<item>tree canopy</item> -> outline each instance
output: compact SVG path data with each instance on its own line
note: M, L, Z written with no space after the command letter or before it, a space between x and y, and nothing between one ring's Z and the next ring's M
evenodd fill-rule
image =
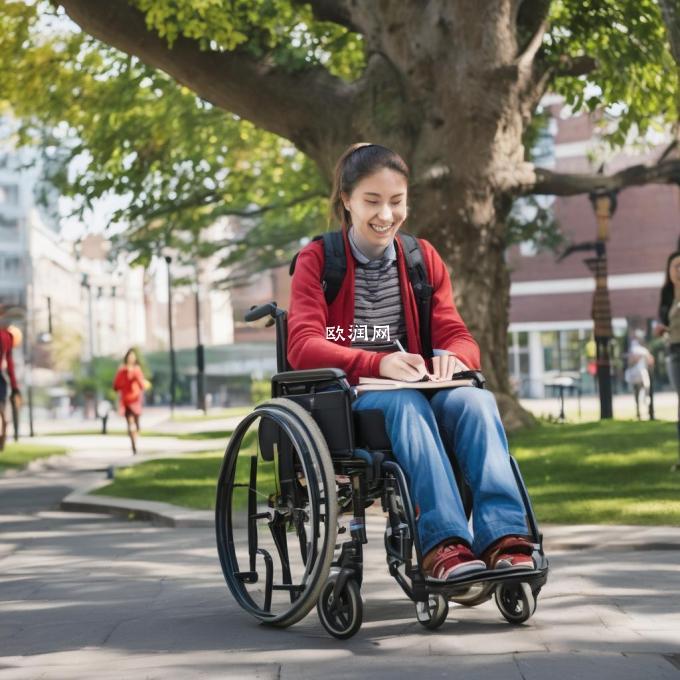
M286 262L300 237L325 228L328 175L285 138L263 128L271 129L271 111L261 128L249 102L241 102L238 113L222 111L220 98L188 88L166 73L79 30L66 14L87 11L83 3L18 2L2 0L0 7L0 93L18 119L21 143L38 143L48 160L50 178L64 194L73 197L80 216L100 198L113 194L123 199L111 221L129 226L118 242L145 262L162 245L180 247L199 257L221 249L228 264L250 257L255 267ZM537 38L540 73L534 106L547 88L562 94L573 111L602 109L617 104L617 116L607 116L609 141L621 145L633 129L642 134L649 128L676 120L677 76L656 1L517 2L525 50ZM257 65L263 78L325 81L332 92L359 82L372 57L363 37L365 26L355 25L342 2L298 2L287 0L138 0L110 3L109 14L131 12L144 21L144 29L167 45L170 55L180 41L195 41L198 57L231 53ZM228 243L200 243L200 229L226 214L253 218L254 229ZM546 33L531 33L544 22ZM290 98L273 105L289 108ZM559 192L557 186L538 190Z

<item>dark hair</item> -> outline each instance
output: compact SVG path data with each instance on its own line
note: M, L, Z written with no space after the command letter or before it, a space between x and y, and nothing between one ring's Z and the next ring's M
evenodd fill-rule
M673 303L675 295L674 286L670 278L670 265L673 259L680 256L680 250L676 250L669 256L666 264L665 277L665 281L661 291L659 309L659 318L664 325L669 325L669 313Z
M139 364L137 351L133 346L132 348L128 349L124 356L123 361L124 364L128 364L127 363L128 356L132 353L136 354L135 355L135 364L137 365Z
M370 143L356 143L348 147L339 158L335 167L333 186L330 202L330 208L331 218L335 217L344 229L348 229L350 224L350 213L346 210L340 193L351 194L358 183L363 179L384 168L390 169L401 174L408 180L409 176L409 168L399 154L383 146Z

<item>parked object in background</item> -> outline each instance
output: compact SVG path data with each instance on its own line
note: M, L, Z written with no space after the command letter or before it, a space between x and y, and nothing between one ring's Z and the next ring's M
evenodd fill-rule
M565 422L566 418L565 414L564 401L565 392L567 389L571 395L576 392L578 400L578 418L581 419L581 382L578 374L559 374L544 383L545 387L553 389L553 394L556 389L560 402L560 412L557 418L558 422Z

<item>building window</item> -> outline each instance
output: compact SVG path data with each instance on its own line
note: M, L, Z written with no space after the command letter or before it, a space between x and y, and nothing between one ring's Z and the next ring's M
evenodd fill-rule
M11 236L18 232L18 221L15 219L9 219L4 216L0 213L0 236Z
M509 333L509 341L508 345L509 357L509 371L514 390L522 397L529 396L529 343L528 332L524 331Z
M545 373L552 371L557 373L570 372L580 372L582 368L584 341L579 330L562 330L541 332L541 343L543 348Z
M18 205L18 186L16 185L0 184L0 205Z

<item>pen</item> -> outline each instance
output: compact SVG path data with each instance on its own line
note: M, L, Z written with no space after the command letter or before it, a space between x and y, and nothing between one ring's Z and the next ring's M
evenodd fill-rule
M423 382L432 380L432 379L428 373L426 372L424 376L418 379L417 382ZM398 339L395 339L395 343L399 349L400 352L405 353L406 353L406 351Z

